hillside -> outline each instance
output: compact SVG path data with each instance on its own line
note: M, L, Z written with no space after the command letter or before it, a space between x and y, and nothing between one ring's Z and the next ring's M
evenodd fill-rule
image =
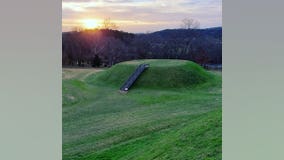
M124 159L159 159L163 160L174 159L190 159L194 160L207 159L212 159L221 160L222 146L222 120L221 103L222 99L221 88L221 72L216 72L206 71L199 66L189 61L169 60L140 60L120 63L106 70L86 69L63 69L64 78L63 83L63 160L96 160L107 159L111 160ZM133 88L126 94L122 94L118 92L120 85L137 64L146 62L150 64L149 71L142 75ZM200 78L194 78L189 81L181 81L194 75ZM168 85L182 83L184 87L176 86L167 86ZM169 70L173 70L180 73L176 75ZM187 87L191 82L194 86ZM154 84L148 84L154 81ZM173 77L180 77L176 79Z
M118 88L128 79L129 75L131 75L140 64L145 63L150 65L149 69L146 70L139 78L133 87L146 88L151 88L151 89L155 88L159 89L182 88L187 88L196 86L207 82L211 80L214 76L206 71L198 65L192 62L183 60L177 60L155 59L146 60L139 60L122 62L115 65L96 78L96 83L101 83L104 85L113 85Z
M175 38L188 38L192 36L193 32L195 32L195 34L202 34L202 36L206 37L206 36L215 38L219 40L223 39L222 38L222 27L213 27L215 28L198 29L194 29L190 30L186 29L168 29L155 32L147 34L143 34L146 35L155 37L156 36L161 36L161 37L166 39ZM143 35L142 33L141 35Z
M216 28L200 29L170 29L144 34L136 34L113 30L91 30L76 32L67 32L63 33L62 51L63 63L64 66L111 66L117 63L124 61L136 59L179 59L190 60L200 64L222 64L222 27L217 27Z

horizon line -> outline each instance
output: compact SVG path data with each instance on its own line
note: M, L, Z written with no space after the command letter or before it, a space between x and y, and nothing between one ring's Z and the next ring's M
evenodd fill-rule
M109 30L114 30L128 33L139 34L145 34L157 32L167 30L175 30L179 29L188 30L184 28L167 28L165 29L164 29L153 31L137 32L130 32L117 29L111 29ZM215 28L222 28L222 25L220 26L205 27L203 28L195 28L195 30L203 30ZM85 29L82 31L87 30L102 30L103 28L102 29L98 28L93 28L95 29ZM78 32L76 31L71 30L69 31L62 31L62 33L74 32Z

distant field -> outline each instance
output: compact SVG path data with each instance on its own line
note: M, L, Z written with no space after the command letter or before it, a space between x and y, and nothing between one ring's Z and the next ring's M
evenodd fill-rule
M127 62L120 66L119 65L110 70L92 69L63 69L63 159L94 160L122 159L120 160L135 159L148 160L152 159L205 160L220 160L222 152L221 148L222 140L222 117L221 104L222 100L221 85L221 72L217 71L212 71L204 73L207 80L200 84L186 88L161 88L162 84L154 89L148 88L145 84L149 75L159 70L148 70L132 89L126 94L122 94L118 92L120 81L124 81L128 74L125 65L134 65L136 62ZM159 67L173 66L176 62L171 61L163 61L163 65L159 64L156 69L163 69ZM185 68L180 68L180 74L175 75L175 78L179 76ZM115 77L120 78L119 83L114 82ZM119 72L120 74L113 76L113 72ZM153 60L152 66L158 62ZM145 88L138 85L144 83ZM168 83L164 79L161 83ZM192 79L183 83L192 82ZM177 66L183 66L183 64L177 64ZM201 77L193 77L197 80ZM167 79L173 83L172 79Z
M95 73L105 70L103 69L86 68L63 68L63 72L62 76L63 80L70 79L76 79L83 80L90 75L94 73Z

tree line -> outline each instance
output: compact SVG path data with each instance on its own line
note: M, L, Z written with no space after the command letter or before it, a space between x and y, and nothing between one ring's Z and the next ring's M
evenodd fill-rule
M141 34L137 34L129 33L110 28L86 30L80 30L62 33L62 62L63 66L97 67L108 67L120 62L135 59L184 59L193 61L202 65L207 64L222 64L222 27L203 29L197 29L187 26L183 29L169 29L151 33ZM199 25L196 23L192 23L190 24Z

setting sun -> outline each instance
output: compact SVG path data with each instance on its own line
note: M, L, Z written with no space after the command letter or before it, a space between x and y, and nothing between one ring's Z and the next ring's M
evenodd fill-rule
M83 27L87 29L94 29L99 27L101 23L99 20L93 19L85 19L83 20L82 21Z

